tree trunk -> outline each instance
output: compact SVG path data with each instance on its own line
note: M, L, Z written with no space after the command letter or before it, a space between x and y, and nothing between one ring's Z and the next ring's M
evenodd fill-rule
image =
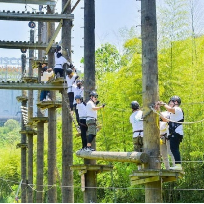
M144 152L150 156L149 164L145 165L145 169L160 169L160 165L159 138L159 130L157 127L157 119L156 115L148 108L158 100L158 78L157 55L157 33L156 10L156 4L155 0L141 0L141 23L142 45L142 57L143 79L143 98L144 116L146 116L144 119ZM161 181L157 181L159 182L154 182L145 184L145 202L150 203L162 202L161 190L162 186Z

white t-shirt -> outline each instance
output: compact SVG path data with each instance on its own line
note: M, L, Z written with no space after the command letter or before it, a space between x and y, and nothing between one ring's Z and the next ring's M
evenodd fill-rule
M53 71L50 72L46 71L42 73L44 74L41 76L41 82L46 82L50 79L48 78L50 77L53 75Z
M79 118L82 119L86 119L87 115L87 111L86 106L83 102L81 103L76 105L76 107L78 110Z
M77 75L74 73L72 77L70 79L67 74L67 77L66 75L67 87L68 85L67 93L71 92L75 92L73 90L73 86L76 86L75 81L75 79Z
M183 112L181 108L179 107L174 107L175 109L175 113L173 114L174 113L170 113L170 120L172 121L176 121L176 122L184 118ZM175 132L181 135L183 135L183 125L179 125L175 130Z
M163 135L167 133L168 136L169 134L169 127L167 122L161 121L160 122L160 135ZM169 119L170 115L171 114L167 111L163 111L165 112L162 112L162 114L165 118Z
M133 112L130 117L130 122L132 125L133 132L135 131L143 130L143 125L142 116L143 112L140 110ZM134 133L133 133L133 137L137 137L139 135L143 136L143 132L136 132Z
M86 107L87 113L87 120L94 119L92 118L97 119L97 110L93 110L92 108L96 107L96 106L93 101L89 100L87 103Z
M57 53L56 52L54 53L55 59L55 68L59 68L63 69L63 64L67 63L69 65L71 64L62 56L58 58L57 57Z
M76 95L82 95L80 96L84 97L84 87L78 88L77 86L74 86L73 85L72 90L74 93L74 99ZM74 100L73 104L76 104L76 100Z

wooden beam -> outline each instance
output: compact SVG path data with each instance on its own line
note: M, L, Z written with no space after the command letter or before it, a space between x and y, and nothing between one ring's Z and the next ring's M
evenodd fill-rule
M8 12L3 11L5 12L0 12L0 20L4 20L21 21L35 21L52 22L60 22L62 18L63 19L68 20L72 20L74 19L74 15L72 14L45 14L42 12L34 13L33 11L32 13L28 12L27 13L23 12L21 13L13 11L14 12L6 11Z
M33 49L42 50L46 50L46 49L48 45L45 43L41 43L35 42L37 43L32 43L25 41L24 42L20 41L15 41L17 42L11 41L0 41L0 48L13 49ZM54 44L53 43L52 48L54 48L58 45L56 44Z
M81 0L77 0L77 1L73 7L72 6L71 13L75 10L75 9L77 5L78 5Z
M66 89L67 87L67 85L65 84L55 84L47 83L43 84L37 83L14 82L2 82L4 81L0 82L0 89L4 89L17 90L57 90Z
M54 0L0 0L0 2L5 3L10 3L25 4L31 4L46 5L56 5L56 1Z
M62 15L70 3L71 1L72 0L67 0L67 2L63 8L62 13L61 11Z
M136 163L138 164L147 163L149 159L148 155L146 153L140 152L109 152L89 151L91 152L84 151L80 151L80 150L76 152L76 155L79 157L87 159L98 160L110 161L127 162Z
M55 41L56 38L63 24L63 21L62 18L56 29L53 35L52 34L52 38L50 40L46 49L46 55L47 55L50 49Z

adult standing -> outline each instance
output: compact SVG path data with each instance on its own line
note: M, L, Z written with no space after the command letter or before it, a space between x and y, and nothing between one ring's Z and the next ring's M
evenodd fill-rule
M181 142L182 142L183 136L183 127L182 123L184 120L184 113L182 109L180 108L181 100L179 96L172 96L169 101L168 105L165 103L161 101L156 102L156 106L164 106L166 109L170 114L170 118L168 119L161 115L162 120L169 123L169 135L168 139L170 140L170 147L171 151L174 156L175 160L175 167L170 167L170 169L177 170L182 170L181 161L181 159L179 147Z

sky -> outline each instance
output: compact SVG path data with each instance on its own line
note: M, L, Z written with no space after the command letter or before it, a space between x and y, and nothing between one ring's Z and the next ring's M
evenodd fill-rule
M119 34L119 30L123 28L129 29L134 26L140 25L140 6L141 2L134 0L95 0L95 7L96 17L95 33L96 49L102 44L108 42L115 45L120 49L122 45L122 39ZM74 15L74 25L72 35L72 50L75 52L72 56L73 64L79 69L83 70L83 66L80 61L84 54L83 42L84 32L83 26L84 12L83 8L84 6L84 1L82 0L81 1L73 13ZM0 40L11 41L29 41L29 31L28 22L10 21L0 21L1 30L0 35ZM35 8L38 12L38 5L34 5L28 4L29 5L22 4L0 3L0 10L21 11L31 11ZM20 58L21 54L20 50L10 49L0 49L0 57L13 57ZM60 13L62 9L61 8L61 0L57 0L56 12ZM59 42L61 38L61 33L57 36L56 42ZM37 39L37 29L35 33L36 41ZM73 6L76 1L77 0L73 0ZM136 28L140 30L140 26ZM37 52L36 55L37 58Z

